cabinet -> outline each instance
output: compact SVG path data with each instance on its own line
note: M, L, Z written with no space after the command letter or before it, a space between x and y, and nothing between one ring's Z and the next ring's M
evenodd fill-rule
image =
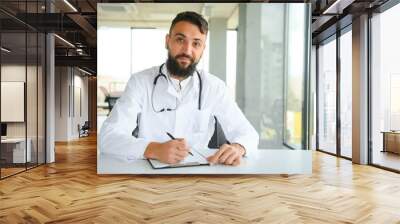
M1 157L2 163L9 164L19 164L27 162L31 162L32 155L31 152L31 139L29 139L29 137L25 143L25 138L9 138L5 139L1 139ZM27 146L25 151L25 145L27 142Z
M383 134L383 152L390 152L400 154L400 132L394 132L390 131L392 132L382 132Z

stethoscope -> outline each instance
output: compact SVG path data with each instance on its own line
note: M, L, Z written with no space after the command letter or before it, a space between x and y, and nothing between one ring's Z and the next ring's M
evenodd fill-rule
M160 77L164 77L167 81L168 83L168 79L167 77L162 71L162 69L165 63L163 63L159 68L159 74L154 78L152 92L151 97L151 101L152 107L154 112L159 113L169 111L173 111L177 109L178 105L176 102L176 108L163 108L159 110L156 110L154 106L154 92L157 82ZM201 104L202 86L202 80L199 72L196 70L197 75L199 79L199 90L198 105L198 109L201 110Z

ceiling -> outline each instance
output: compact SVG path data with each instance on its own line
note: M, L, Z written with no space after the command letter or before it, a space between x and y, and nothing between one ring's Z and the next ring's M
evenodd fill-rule
M168 28L172 20L179 12L188 11L194 11L204 16L208 20L215 18L224 18L228 20L228 29L235 29L237 26L238 16L238 3L184 3L180 4L172 3L155 3L151 4L145 3L98 3L98 12L97 16L98 22L98 26L124 26L148 28Z
M69 66L77 66L87 70L94 74L96 73L97 61L97 54L96 50L97 46L96 33L97 26L96 9L97 0L41 0L29 1L7 0L0 0L0 23L3 34L3 38L7 38L7 44L13 51L7 55L9 60L13 58L17 59L22 57L18 55L25 55L24 31L28 28L30 32L49 32L57 34L55 41L55 61L56 65ZM34 52L35 46L28 44L26 52L29 59L30 57L30 52Z
M323 41L335 34L339 30L343 29L351 24L354 17L357 17L362 14L372 12L370 13L376 12L377 9L389 1L390 0L312 0L312 21L311 28L313 44L318 44Z

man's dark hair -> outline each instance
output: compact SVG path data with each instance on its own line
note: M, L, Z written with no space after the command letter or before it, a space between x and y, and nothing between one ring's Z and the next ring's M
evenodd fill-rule
M182 12L178 14L177 15L173 20L170 28L169 33L171 33L171 31L175 25L177 23L181 21L185 21L197 26L202 34L207 34L208 32L208 23L203 17L203 16L195 12L191 11L185 11L187 12Z

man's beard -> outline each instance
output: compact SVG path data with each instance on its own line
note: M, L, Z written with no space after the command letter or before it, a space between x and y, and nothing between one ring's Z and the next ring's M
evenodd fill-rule
M196 70L197 63L194 62L194 59L187 55L183 54L178 55L174 57L169 53L168 54L168 58L166 64L168 71L172 74L176 76L185 78L191 76ZM185 68L181 66L177 60L177 59L181 57L185 57L189 59L191 63Z

